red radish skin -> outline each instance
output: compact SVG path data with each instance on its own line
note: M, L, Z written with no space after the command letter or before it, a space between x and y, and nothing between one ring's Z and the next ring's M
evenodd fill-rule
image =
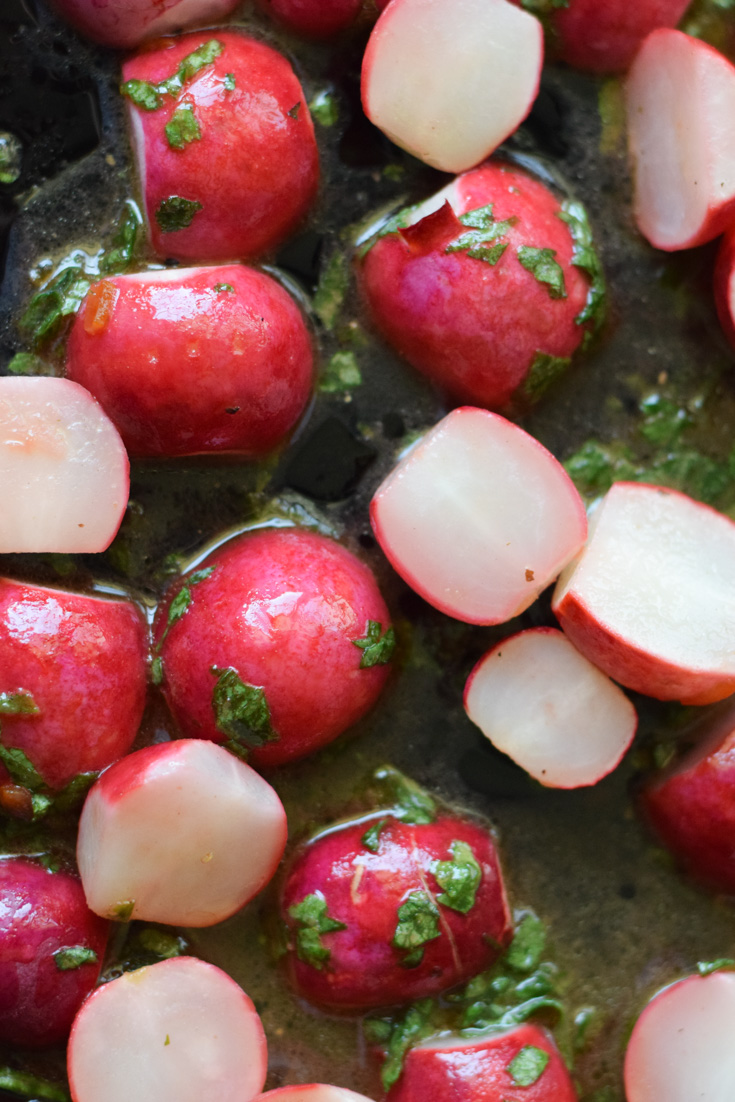
M571 359L589 329L580 322L590 291L589 276L573 264L574 244L569 227L561 220L562 208L555 196L540 182L504 163L489 163L456 179L452 184L409 216L413 224L382 237L372 245L359 266L360 287L378 331L404 358L454 399L494 409L503 409L515 398L525 405L541 394L548 379L544 358ZM508 224L504 234L488 243L487 250L508 245L494 264L454 248L469 228L458 221L458 217L492 204L492 219ZM522 265L518 249L552 249L563 280L563 298Z
M646 1007L634 1027L627 1047L624 1069L626 1102L690 1102L694 1098L709 1102L731 1098L735 1092L735 1059L733 1054L732 1037L735 1030L735 973L722 971L703 976L690 976L664 989Z
M259 0L260 6L280 24L289 30L299 35L310 38L329 38L349 28L357 19L363 7L363 0Z
M735 215L735 140L730 139L730 121L735 111L735 68L723 55L707 44L673 29L660 29L647 36L630 71L626 90L630 149L635 179L634 211L639 230L655 248L671 251L694 247L717 237L731 224Z
M310 336L298 307L282 287L263 273L237 265L116 276L92 287L75 321L67 344L67 375L91 391L116 425L131 456L177 456L219 451L259 456L279 445L298 421L310 398L313 374L313 356Z
M715 303L719 319L724 333L731 345L735 350L735 231L725 234L717 259L714 276L714 285Z
M620 684L655 698L693 704L713 703L735 692L735 627L729 612L729 595L735 582L735 525L728 518L682 494L658 486L623 482L615 484L594 513L586 549L560 578L551 604L564 632L588 659Z
M175 1099L179 1102L249 1102L261 1092L267 1072L267 1044L261 1021L249 996L219 968L195 958L178 957L127 973L99 988L84 1004L73 1025L67 1059L72 1102L131 1102L160 1102L164 1099Z
M186 82L177 96L165 94L158 110L146 111L129 101L134 148L152 248L160 256L199 261L254 258L275 248L301 224L316 195L319 178L318 156L311 118L303 91L287 59L267 45L231 30L184 35L136 55L123 65L123 81L145 81L156 84L172 77L185 58L214 38L224 50ZM176 110L192 111L202 136L180 148L172 148L166 130ZM189 226L164 231L161 226L161 204L175 197L202 207L188 207Z
M0 694L30 693L38 710L37 714L2 715L2 745L23 750L51 789L60 789L80 773L102 770L129 751L138 730L145 705L148 654L147 629L141 612L131 601L105 599L0 578Z
M467 680L464 697L465 711L493 745L510 757L543 785L561 788L574 788L597 783L617 766L633 740L637 725L636 709L621 690L576 650L572 643L556 629L538 627L505 639L480 659Z
M285 847L287 832L286 814L276 793L259 775L225 749L203 741L182 740L147 747L127 756L102 774L87 796L80 820L77 850L77 860L88 904L99 915L125 920L131 918L194 927L210 926L232 915L259 892L272 877Z
M440 815L434 822L416 825L399 822L388 812L326 829L298 852L288 869L281 899L281 915L290 932L289 975L298 993L313 1003L333 1009L364 1008L407 1002L448 989L488 967L511 936L510 918L495 846L486 829L452 815ZM452 861L452 847L458 842L470 848L482 874L470 909L464 914L437 900L443 892L435 876L437 862ZM436 911L437 935L417 948L421 961L406 964L411 951L392 944L400 921L399 910L417 893L430 898ZM292 911L310 897L322 897L328 917L345 926L319 936L327 959L300 958L299 919ZM366 830L382 821L375 853L363 841Z
M385 1102L465 1102L576 1102L577 1097L569 1072L550 1034L535 1024L525 1023L510 1030L469 1039L444 1035L430 1039L408 1051L401 1077L388 1094ZM515 1060L528 1058L530 1049L541 1071L533 1082L517 1081L513 1073Z
M449 414L408 452L374 494L370 511L373 530L386 556L403 579L428 602L449 616L474 624L503 623L524 611L583 547L587 532L585 507L564 469L534 438L496 414L466 406Z
M205 24L229 15L238 5L239 0L51 0L51 4L60 15L84 35L101 44L118 48L131 48L150 38L178 31L188 26Z
M46 1046L65 1039L80 1005L97 983L107 940L108 924L88 910L78 878L66 872L51 873L33 860L6 857L0 860L0 1039L13 1045ZM89 960L75 967L61 968L64 957L55 958L54 954L65 949L89 950Z
M324 1084L309 1084L305 1085L287 1086L270 1091L258 1096L253 1102L372 1102L368 1098L351 1090Z
M3 487L3 508L0 523L0 554L25 552L92 553L104 551L115 537L127 505L129 492L129 460L117 430L91 395L82 387L70 380L48 377L5 377L0 377L0 483Z
M190 588L191 603L185 615L167 630L171 603L182 590L177 585L155 619L154 636L162 658L164 692L174 715L185 735L222 742L233 736L215 710L215 691L219 683L217 671L234 670L243 684L263 691L270 718L271 740L251 750L249 760L259 767L273 766L305 756L329 742L360 719L375 704L389 675L389 647L375 666L360 668L365 652L355 641L366 639L370 624L378 625L381 637L392 630L390 617L371 571L348 551L331 539L304 530L268 528L239 537L210 555L200 567L213 573Z

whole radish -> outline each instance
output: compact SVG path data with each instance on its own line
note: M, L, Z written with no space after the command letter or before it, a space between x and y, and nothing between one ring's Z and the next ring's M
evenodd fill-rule
M96 42L118 48L129 48L137 46L144 40L179 31L187 26L206 24L228 15L237 7L238 0L50 0L58 13L78 30Z
M273 17L275 21L294 33L309 38L329 38L347 29L354 24L363 7L363 0L259 0L260 7Z

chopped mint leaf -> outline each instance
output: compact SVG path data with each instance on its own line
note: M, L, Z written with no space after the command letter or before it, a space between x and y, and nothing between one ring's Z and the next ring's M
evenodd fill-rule
M360 648L363 652L360 664L360 669L371 668L378 665L386 664L391 660L395 647L395 632L391 626L383 634L381 622L369 620L366 626L366 636L352 641L354 646Z
M151 664L151 680L154 685L159 686L163 683L164 675L163 661L160 655L153 657Z
M134 201L128 200L112 242L112 248L104 253L99 262L100 272L104 275L126 272L134 260L136 247L142 227L142 217Z
M117 921L126 922L130 921L132 915L135 907L135 900L120 901L114 906L108 914L109 918Z
M279 738L272 726L269 708L263 688L254 686L242 681L237 670L232 667L224 669L213 667L211 672L218 678L211 698L217 729L227 736L243 750L257 748Z
M522 389L526 397L532 401L537 401L557 379L566 372L571 363L571 358L559 357L538 351L535 355Z
M226 91L234 91L236 87L236 79L234 73L229 72L225 74L223 83Z
M42 1100L42 1102L70 1102L70 1097L68 1093L63 1087L26 1072L22 1072L9 1067L0 1067L0 1090L7 1091L28 1100Z
M192 104L185 103L176 108L169 121L164 128L168 144L172 149L183 150L192 142L201 140L201 129Z
M544 951L546 939L545 926L538 917L529 913L524 916L515 930L514 937L505 955L505 960L510 967L519 973L531 972L538 967Z
M326 901L322 893L318 892L307 896L299 903L289 907L289 915L297 921L299 927L296 932L296 951L299 959L321 971L331 955L330 950L322 944L321 938L324 934L346 929L346 924L329 916Z
M19 322L19 327L24 337L29 340L35 351L48 340L57 335L65 319L76 314L91 284L81 267L75 265L62 269L46 286L42 291L34 295Z
M49 367L43 359L32 353L20 352L13 356L7 366L7 370L9 374L18 375L43 375L49 372Z
M0 716L37 715L41 712L30 693L24 691L14 692L15 693L0 692Z
M136 107L149 112L158 110L162 105L162 96L154 85L146 81L133 79L121 84L120 92L129 98Z
M299 100L286 114L291 118L298 119L302 104Z
M235 294L235 289L230 283L226 283L218 283L214 285L214 291L219 294L222 293L230 293Z
M418 966L423 958L425 944L440 936L438 907L428 892L420 890L410 892L405 902L398 909L398 923L392 941L394 947L401 950L408 950L408 954L401 962L406 968Z
M330 258L326 266L320 275L319 282L313 301L314 310L323 325L329 330L333 329L339 315L349 285L350 275L348 263L344 253L337 251Z
M698 972L701 976L705 976L722 969L726 969L735 968L735 960L728 958L721 958L709 962L701 961L697 963L697 968Z
M549 248L536 248L522 245L517 251L518 260L524 268L531 273L538 282L545 284L552 299L559 299L566 298L566 292L563 269L555 259L556 251Z
M549 1063L550 1058L549 1053L530 1044L522 1048L506 1068L516 1086L527 1087L538 1081Z
M319 390L324 393L334 393L344 391L360 385L362 381L362 377L356 356L352 351L339 351L332 356L326 366L324 374L319 383Z
M0 184L11 184L16 182L21 175L22 163L22 145L18 138L4 130L0 135Z
M202 204L195 200L191 200L178 196L171 196L163 200L155 212L155 217L162 233L175 232L190 226L196 214L203 209Z
M403 822L411 824L425 824L433 822L436 817L436 806L434 800L423 788L391 766L385 766L374 772L375 780L388 791L390 798L394 801L391 808L395 817Z
M73 970L87 964L94 964L98 962L98 956L91 948L81 946L59 948L53 955L54 963L59 971Z
M604 320L606 309L606 283L601 262L594 246L592 231L586 211L582 204L573 200L566 200L563 204L559 216L569 227L574 246L572 260L572 264L585 272L589 278L590 285L585 306L576 319L577 324L590 324L592 333L596 333Z
M13 782L26 788L31 792L35 792L46 786L42 777L28 757L20 748L8 748L0 743L0 761L6 768Z
M167 932L153 927L145 927L138 933L138 941L144 950L162 959L169 959L182 955L185 951L185 943L183 939Z
M432 999L423 999L410 1006L402 1016L397 1019L366 1019L365 1027L368 1038L372 1043L385 1045L386 1058L381 1069L381 1078L384 1089L388 1091L397 1081L402 1073L405 1056L410 1049L435 1029L432 1018L436 1005Z
M444 248L446 253L466 252L469 257L487 262L493 267L498 262L508 246L507 242L497 240L508 234L516 220L497 222L492 219L493 204L460 215L459 221L469 230Z
M331 127L338 121L339 115L339 104L337 99L332 92L325 90L316 94L309 104L309 108L313 117L320 126L327 127Z
M377 853L380 845L380 836L383 830L388 823L388 819L382 818L371 825L363 835L361 841L364 846L373 853Z
M482 878L482 871L470 846L462 841L454 840L451 845L452 860L438 862L434 870L434 876L443 891L437 898L437 903L466 915L474 905L477 891Z

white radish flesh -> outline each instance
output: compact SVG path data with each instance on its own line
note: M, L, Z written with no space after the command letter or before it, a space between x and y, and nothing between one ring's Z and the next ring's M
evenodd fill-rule
M267 1048L262 1023L250 999L235 982L217 967L194 958L178 957L125 974L97 989L80 1009L72 1028L68 1051L68 1073L73 1102L168 1102L248 1102L263 1089L267 1067Z
M265 1093L259 1096L253 1102L372 1102L367 1097L348 1089L322 1084L307 1084L282 1087Z
M616 767L633 739L637 724L636 710L621 690L577 651L559 630L542 628L529 630L503 641L482 658L470 675L465 691L465 708L469 717L495 746L543 784L551 787L570 788L594 784Z
M532 437L497 414L465 406L446 416L409 452L378 489L371 506L372 525L385 554L407 583L440 611L471 624L502 623L526 609L580 550L586 537L586 515L579 495L558 461Z
M287 827L284 809L275 791L255 771L224 749L206 740L181 740L146 748L126 757L101 775L87 797L80 820L77 859L88 905L95 913L112 918L129 918L196 927L212 925L230 916L252 898L272 876L285 847Z
M68 380L50 377L1 377L0 382L0 482L4 499L0 524L0 553L44 552L65 553L92 553L105 551L118 531L129 496L129 466L127 453L115 427L92 396L81 386Z
M392 0L373 30L363 59L362 98L367 117L398 145L429 164L444 171L461 172L482 161L517 128L529 112L537 93L543 58L543 37L540 22L507 0Z

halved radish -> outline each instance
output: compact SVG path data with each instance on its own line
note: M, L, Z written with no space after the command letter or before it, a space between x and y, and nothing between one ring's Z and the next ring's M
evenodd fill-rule
M627 100L630 148L635 170L635 215L639 229L654 247L670 251L688 248L709 241L723 231L735 216L735 134L732 129L732 119L735 114L735 68L724 56L707 44L675 30L664 28L652 32L646 39L631 68L627 85Z
M464 703L468 715L495 747L508 755L538 781L550 787L571 788L594 784L616 767L633 739L638 721L635 709L623 692L580 653L560 631L548 628L530 629L503 641L481 658L466 681Z
M392 565L412 588L442 612L469 623L484 624L502 623L525 610L583 547L587 531L585 511L579 495L561 465L538 441L499 415L471 407L461 407L440 421L401 461L377 491L371 505L371 519L376 536Z
M309 1102L372 1102L365 1096L345 1088L322 1084L288 1086L270 1091L258 1096L253 1102Z
M285 847L287 828L285 812L276 792L257 773L226 750L204 740L183 740L147 747L129 755L104 772L89 793L80 819L77 859L88 904L93 911L108 918L144 920L197 927L212 925L230 916L255 895L272 877Z
M678 492L651 485L621 482L614 485L595 511L591 521L589 542L580 557L559 579L552 606L565 633L586 657L621 684L659 699L672 699L694 704L711 703L735 692L735 525L730 519Z
M213 965L191 957L177 957L127 973L97 989L79 1011L72 1028L67 1056L69 1080L73 1102L163 1102L249 1102L262 1090L267 1070L267 1044L261 1021L250 998L229 976Z
M505 0L393 0L377 21L365 51L362 74L362 101L367 117L395 143L436 168L451 172L462 172L484 159L522 123L536 98L543 59L543 34L539 20Z
M735 972L716 972L706 976L691 976L664 989L646 1007L636 1023L627 1048L624 1069L626 1102L723 1102L735 1096Z
M0 521L0 553L32 552L91 553L104 551L114 539L126 508L129 491L129 461L118 432L92 396L81 385L62 378L30 377L0 377L0 483L3 489L3 506Z

